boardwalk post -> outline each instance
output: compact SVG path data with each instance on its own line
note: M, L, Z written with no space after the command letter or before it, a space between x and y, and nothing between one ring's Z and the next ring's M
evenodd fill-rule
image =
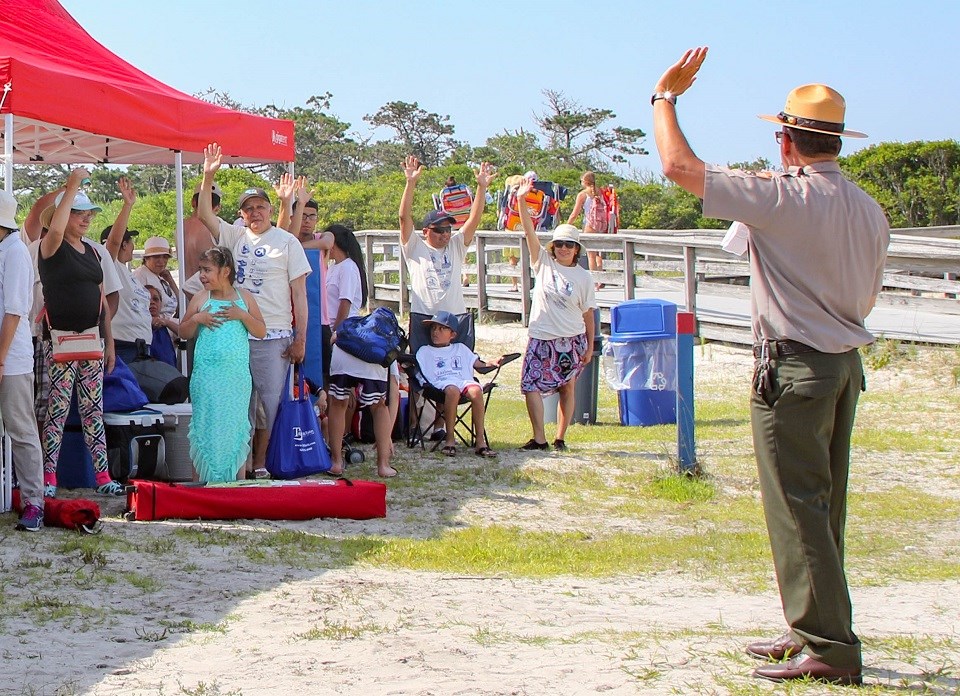
M634 295L636 284L636 279L634 267L635 249L635 243L625 238L623 242L624 283L624 299L629 300L634 299Z
M372 288L374 275L375 261L373 251L373 244L374 240L373 236L368 234L364 238L365 269L368 282L368 288ZM375 293L368 289L367 308L367 312L372 312L375 307Z
M692 246L683 246L683 252L684 274L685 300L685 310L695 315L697 310L696 302L697 280L695 266L696 268L696 249Z
M477 302L477 321L481 323L484 319L487 302L487 295L486 286L487 282L486 251L485 237L478 235L475 237L476 245L477 277L477 289L478 293Z
M690 312L677 312L676 318L677 322L676 350L677 354L677 381L676 400L678 456L680 473L691 474L695 472L696 468L694 405L694 363L693 356L695 325L695 315Z

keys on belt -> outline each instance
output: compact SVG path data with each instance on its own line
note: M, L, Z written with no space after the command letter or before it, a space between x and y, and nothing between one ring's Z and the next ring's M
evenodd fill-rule
M782 356L795 355L814 352L818 352L816 349L800 342L788 339L764 341L753 345L753 354L754 358L760 358L764 356L764 346L768 347L767 357L773 358Z

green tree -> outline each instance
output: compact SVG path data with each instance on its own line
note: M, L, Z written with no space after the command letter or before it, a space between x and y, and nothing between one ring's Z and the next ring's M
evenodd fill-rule
M295 138L297 173L305 176L311 181L359 181L368 165L365 155L366 145L348 133L350 124L329 113L332 95L329 91L321 95L314 95L307 99L306 106L287 109L270 104L263 111L267 116L292 120L295 125ZM282 172L275 169L272 174L279 176Z
M546 89L541 92L546 97L544 114L535 114L535 119L549 142L550 147L567 166L582 168L600 168L605 158L616 163L625 163L627 155L645 155L650 153L641 145L646 135L642 130L623 127L615 127L608 130L602 127L609 121L616 118L616 114L610 109L585 108L559 91Z
M960 143L954 140L937 141L917 141L905 143L881 143L840 159L841 168L857 183L876 199L884 209L893 227L918 227L960 224Z
M458 143L451 137L455 130L448 115L442 116L422 109L417 102L410 103L399 101L393 101L382 106L376 113L367 115L362 118L374 127L384 127L394 131L395 135L393 140L404 147L406 153L413 154L426 166L431 167L439 165L447 155L457 147Z

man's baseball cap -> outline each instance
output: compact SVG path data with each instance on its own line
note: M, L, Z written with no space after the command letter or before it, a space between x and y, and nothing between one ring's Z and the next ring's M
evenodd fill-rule
M223 196L221 188L214 182L212 185L212 193L222 198ZM194 188L194 194L200 193L201 189L202 181L196 184Z
M247 201L253 198L262 198L269 204L271 203L269 196L263 188L247 188L240 196L238 204L238 208L242 208Z
M129 229L125 231L122 241L125 242L136 238L140 233L136 230L131 230ZM101 244L105 243L112 229L112 225L108 225L102 232L100 236L100 240Z
M425 229L444 221L449 221L451 225L456 224L456 218L445 211L437 210L432 210L424 217L421 227Z
M436 313L429 319L422 320L423 325L428 326L435 324L443 326L448 328L457 333L459 326L459 322L457 316L448 311L441 310Z

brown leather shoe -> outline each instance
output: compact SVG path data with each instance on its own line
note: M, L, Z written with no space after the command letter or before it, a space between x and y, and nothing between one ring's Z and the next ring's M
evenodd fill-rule
M759 659L779 661L790 656L798 653L802 650L802 646L794 641L788 632L773 640L759 641L748 644L745 649L745 652L752 657Z
M806 654L798 654L786 662L764 665L755 669L752 676L776 682L808 678L841 685L862 685L861 667L835 667L821 662Z

